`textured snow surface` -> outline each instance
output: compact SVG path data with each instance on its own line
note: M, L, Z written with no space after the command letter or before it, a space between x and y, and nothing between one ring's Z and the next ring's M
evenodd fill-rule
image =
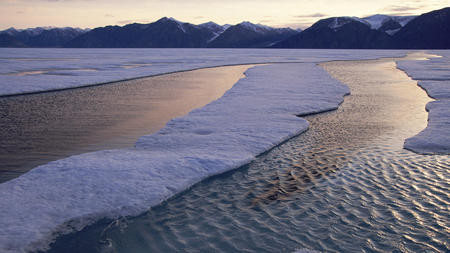
M247 71L246 78L242 79L222 97L202 108L195 110L183 117L174 119L167 123L166 127L154 134L141 137L134 148L94 152L62 159L36 168L16 179L0 184L0 252L16 252L45 248L55 236L55 232L63 233L79 229L101 218L137 215L160 203L164 200L182 191L203 179L241 166L249 162L257 155L306 130L308 126L307 121L294 115L334 109L343 101L343 96L349 92L348 88L329 76L325 71L314 63L297 63L295 64L278 64L258 66Z
M427 61L401 61L397 63L399 68L405 71L409 76L418 81L419 86L426 90L427 94L431 97L438 100L427 104L426 108L429 113L427 128L417 135L406 140L404 147L415 152L425 154L450 154L450 51L429 51L432 53L443 57L433 58Z
M255 63L282 62L317 62L335 60L370 59L382 57L405 55L405 51L347 50L325 50L251 49L10 49L0 48L0 95L6 95L28 93L69 88L129 79L179 71L216 66Z

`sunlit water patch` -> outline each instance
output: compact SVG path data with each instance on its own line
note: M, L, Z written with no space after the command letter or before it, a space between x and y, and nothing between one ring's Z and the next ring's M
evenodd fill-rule
M240 79L251 65L242 65L198 70L140 79L92 87L29 95L9 97L0 97L0 183L16 177L39 165L72 155L99 150L129 147L133 147L138 137L160 130L171 118L184 115L193 109L201 107L214 100L219 98Z
M113 221L101 221L77 233L61 237L52 246L51 252L291 252L299 249L308 249L331 252L449 252L450 202L450 156L424 156L402 149L404 139L416 134L426 126L426 114L424 107L429 100L421 89L402 72L397 70L392 59L385 60L352 62L335 62L322 65L332 75L350 86L352 92L337 111L308 117L311 124L309 131L273 149L239 170L207 180L138 217L131 217Z

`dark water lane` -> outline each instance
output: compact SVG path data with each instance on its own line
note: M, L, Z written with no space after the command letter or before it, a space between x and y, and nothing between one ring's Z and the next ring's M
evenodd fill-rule
M450 248L450 156L424 156L402 149L404 139L416 134L426 126L427 115L424 108L429 99L423 91L401 71L397 70L393 58L374 61L344 62L334 62L323 65L334 77L348 84L352 92L337 111L307 117L312 127L305 133L271 150L243 168L199 183L191 189L140 216L99 222L79 232L61 237L52 245L50 252L278 252L292 252L297 249L308 249L330 252L448 252Z
M152 133L164 127L165 123L175 117L183 116L193 109L201 107L214 100L219 98L241 78L250 65L242 65L203 69L134 80L92 87L29 95L0 98L0 183L14 178L39 165L69 156L99 150L132 147L140 136Z

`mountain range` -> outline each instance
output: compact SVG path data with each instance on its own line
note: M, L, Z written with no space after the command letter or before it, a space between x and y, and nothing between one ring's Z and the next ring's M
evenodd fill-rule
M122 26L109 26L92 29L39 27L22 30L11 28L0 32L0 47L57 47L80 48L270 48L328 48L351 49L450 49L450 8L445 8L416 16L401 16L375 15L363 18L353 17L336 17L321 19L303 31L289 28L275 28L259 24L244 22L234 25L219 25L213 22L196 25L164 17L152 23L146 24L135 23Z

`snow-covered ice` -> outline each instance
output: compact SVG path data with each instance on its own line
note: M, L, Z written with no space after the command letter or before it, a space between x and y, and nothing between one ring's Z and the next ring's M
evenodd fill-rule
M431 102L427 104L426 109L429 112L427 128L422 131L417 135L406 140L404 146L407 149L423 154L450 154L450 99L440 100Z
M317 63L332 60L353 60L404 56L406 51L350 50L191 50L183 49L77 50L55 49L49 50L23 49L9 51L1 48L2 58L0 86L3 94L11 94L80 86L196 68L248 63L287 62L254 67L246 72L246 78L242 79L221 98L180 118L173 119L157 133L141 137L134 148L102 151L73 156L38 167L19 177L0 185L0 252L20 252L28 250L45 248L57 234L78 230L100 218L136 215L145 211L177 193L210 176L234 169L249 162L257 155L306 130L309 124L302 118L294 116L336 109L349 89L330 77ZM67 75L36 74L32 75L10 75L14 73L47 69L58 72L64 65ZM123 68L124 65L139 64L137 68ZM94 69L97 71L74 71L77 69Z
M209 67L228 65L279 62L315 62L335 60L368 59L393 56L403 56L406 51L344 50L301 50L233 49L5 49L0 48L0 96L63 89L136 78L187 70Z
M247 71L247 77L241 80L221 98L180 118L173 119L160 132L139 138L135 148L103 151L74 156L53 162L36 168L16 179L0 184L0 192L2 196L0 200L0 252L13 252L46 247L56 232L67 232L69 228L79 229L100 218L136 215L142 212L207 177L239 167L249 162L257 155L306 130L308 126L307 121L294 115L336 108L343 100L343 96L349 92L348 88L327 75L326 71L313 63L281 64L258 66Z
M438 99L450 99L450 80L445 80L441 81L419 81L419 86L423 88L431 98Z
M426 61L401 61L397 62L398 67L403 70L413 79L418 81L418 85L424 89L429 96L437 100L427 104L426 109L429 113L427 128L417 135L406 140L404 147L415 152L425 154L450 154L450 51L446 50L444 51L433 51L429 52L442 57L433 57Z

